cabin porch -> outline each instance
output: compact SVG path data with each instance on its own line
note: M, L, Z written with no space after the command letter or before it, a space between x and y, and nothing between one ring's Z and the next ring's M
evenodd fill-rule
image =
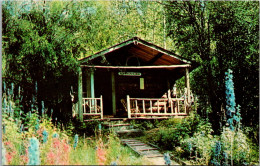
M124 118L131 119L140 119L151 118L155 119L168 118L174 116L187 116L188 114L188 109L189 105L186 97L174 98L131 98L128 94L126 102L123 100L121 100L122 104L123 105L125 109L119 116L117 115L104 115L103 98L101 95L99 98L82 98L83 102L82 106L83 110L83 116L87 116L91 119L104 119L104 117L107 119L114 119L118 118L120 119Z
M76 113L80 120L92 118L96 117L101 119L108 115L117 118L153 118L179 116L184 116L188 115L188 108L191 103L189 77L189 72L193 69L192 62L169 51L136 37L128 40L80 60L78 83L78 109ZM186 91L181 95L177 96L173 94L173 90L176 80L185 77Z

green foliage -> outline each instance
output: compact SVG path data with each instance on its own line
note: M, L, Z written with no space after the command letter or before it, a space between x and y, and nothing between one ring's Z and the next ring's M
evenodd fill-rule
M180 146L182 140L193 136L193 134L197 132L200 133L200 132L206 135L211 134L212 131L210 123L206 121L199 117L199 115L191 114L191 116L184 119L180 119L176 118L162 121L158 124L158 128L155 128L149 131L146 131L145 135L142 139L151 143L159 146L163 149L172 150L176 148L174 147Z
M161 46L166 45L170 47L172 43L171 40L166 38L164 29L164 14L163 6L159 5L155 2L141 1L109 1L105 2L101 1L49 1L31 2L10 1L8 0L3 2L3 60L2 67L3 75L7 83L14 82L15 87L21 86L23 99L21 103L24 107L23 111L28 112L32 97L36 92L33 87L38 82L37 104L40 109L42 108L40 101L44 101L44 107L49 109L54 108L54 113L61 109L65 114L57 114L58 119L66 119L71 116L71 102L69 94L71 87L75 90L77 86L77 75L78 59L88 56L94 53L135 36L137 36Z
M148 130L153 128L156 127L159 122L156 120L155 121L151 120L134 120L130 121L131 125L135 127L136 128L140 129L141 130Z
M219 123L224 117L223 110L226 104L225 95L225 86L224 82L225 72L229 68L234 71L234 90L236 94L236 103L241 106L242 123L248 126L251 126L258 123L259 96L258 92L259 88L258 84L259 60L258 38L259 34L259 2L247 1L234 1L230 2L218 1L170 1L162 3L166 11L167 29L168 36L172 39L175 46L172 50L177 53L183 56L193 60L199 63L200 67L193 71L191 78L191 83L192 91L198 96L199 102L199 108L201 112L205 114L210 110L209 115L211 121L215 132L220 133L221 126L224 125Z
M180 147L177 147L176 150L177 156L190 159L190 160L201 164L205 164L208 165L210 161L212 154L212 147L214 146L216 138L215 138L209 133L207 134L203 132L203 130L200 131L202 132L193 133L195 134L191 137L183 140L182 139Z
M220 137L220 139L222 146L222 151L226 153L228 157L227 159L229 164L230 164L231 159L233 160L233 164L236 165L248 165L253 163L258 162L258 156L251 156L256 152L252 152L254 151L252 147L250 142L251 142L243 132L242 130L238 129L236 132L231 130L228 128L224 128L222 133ZM221 157L224 159L224 156Z

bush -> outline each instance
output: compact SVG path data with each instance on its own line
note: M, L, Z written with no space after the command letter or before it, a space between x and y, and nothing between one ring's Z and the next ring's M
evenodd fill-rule
M258 155L258 151L253 148L251 142L241 130L233 131L228 128L224 128L222 134L219 136L214 136L208 133L204 132L195 133L193 136L182 141L181 146L175 148L175 155L184 158L189 159L195 163L193 164L203 164L210 165L208 164L219 165L231 165L231 159L234 165L246 165L253 164L257 163Z
M166 150L174 150L176 146L180 146L182 141L188 138L193 136L194 133L198 132L203 132L206 134L210 134L212 131L211 126L209 122L201 119L199 115L191 114L192 115L184 119L176 118L165 120L157 124L158 128L152 129L150 131L146 131L146 132L145 136L141 138L143 140L157 145Z
M201 133L195 133L193 137L189 138L186 139L181 142L181 146L178 148L181 148L183 150L179 152L178 156L183 158L194 159L197 163L202 164L209 164L212 154L212 148L215 144L215 142L217 139L210 134L206 134L203 132L199 132Z
M234 165L248 165L253 163L251 162L257 162L257 157L256 159L253 155L252 157L253 151L254 151L250 145L250 141L240 128L236 131L233 131L228 128L224 128L222 133L220 137L220 140L222 144L222 149L227 155L228 164L231 164L231 159Z

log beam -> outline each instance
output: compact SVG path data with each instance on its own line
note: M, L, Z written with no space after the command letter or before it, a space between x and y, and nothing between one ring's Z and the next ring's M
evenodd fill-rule
M165 69L163 68L167 69L182 68L186 68L190 67L190 64L181 64L179 65L166 65L150 66L106 66L90 65L81 65L81 67L92 68L99 68L114 69Z

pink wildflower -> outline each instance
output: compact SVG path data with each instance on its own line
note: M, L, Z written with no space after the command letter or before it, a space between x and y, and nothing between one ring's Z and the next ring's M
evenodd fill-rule
M9 141L5 142L4 142L6 150L6 157L7 163L10 163L12 159L16 154L17 153L15 148L11 142Z
M53 147L55 148L59 148L60 144L60 142L58 138L53 138Z
M28 163L29 158L28 158L27 154L25 155L21 155L20 158L22 161L22 163L23 165Z
M58 165L56 164L63 165L69 165L69 155L70 147L66 142L66 140L62 140L61 142L58 138L53 138L52 147L47 155L47 161L48 165Z
M51 152L50 151L47 155L47 161L48 165L54 165L54 163L56 159L55 153Z
M105 163L106 158L105 155L106 153L103 147L103 142L100 142L98 147L97 148L96 153L98 161L99 166L100 165L104 165Z
M9 151L7 154L6 152L6 157L7 163L10 163L12 159L13 156L12 155Z

